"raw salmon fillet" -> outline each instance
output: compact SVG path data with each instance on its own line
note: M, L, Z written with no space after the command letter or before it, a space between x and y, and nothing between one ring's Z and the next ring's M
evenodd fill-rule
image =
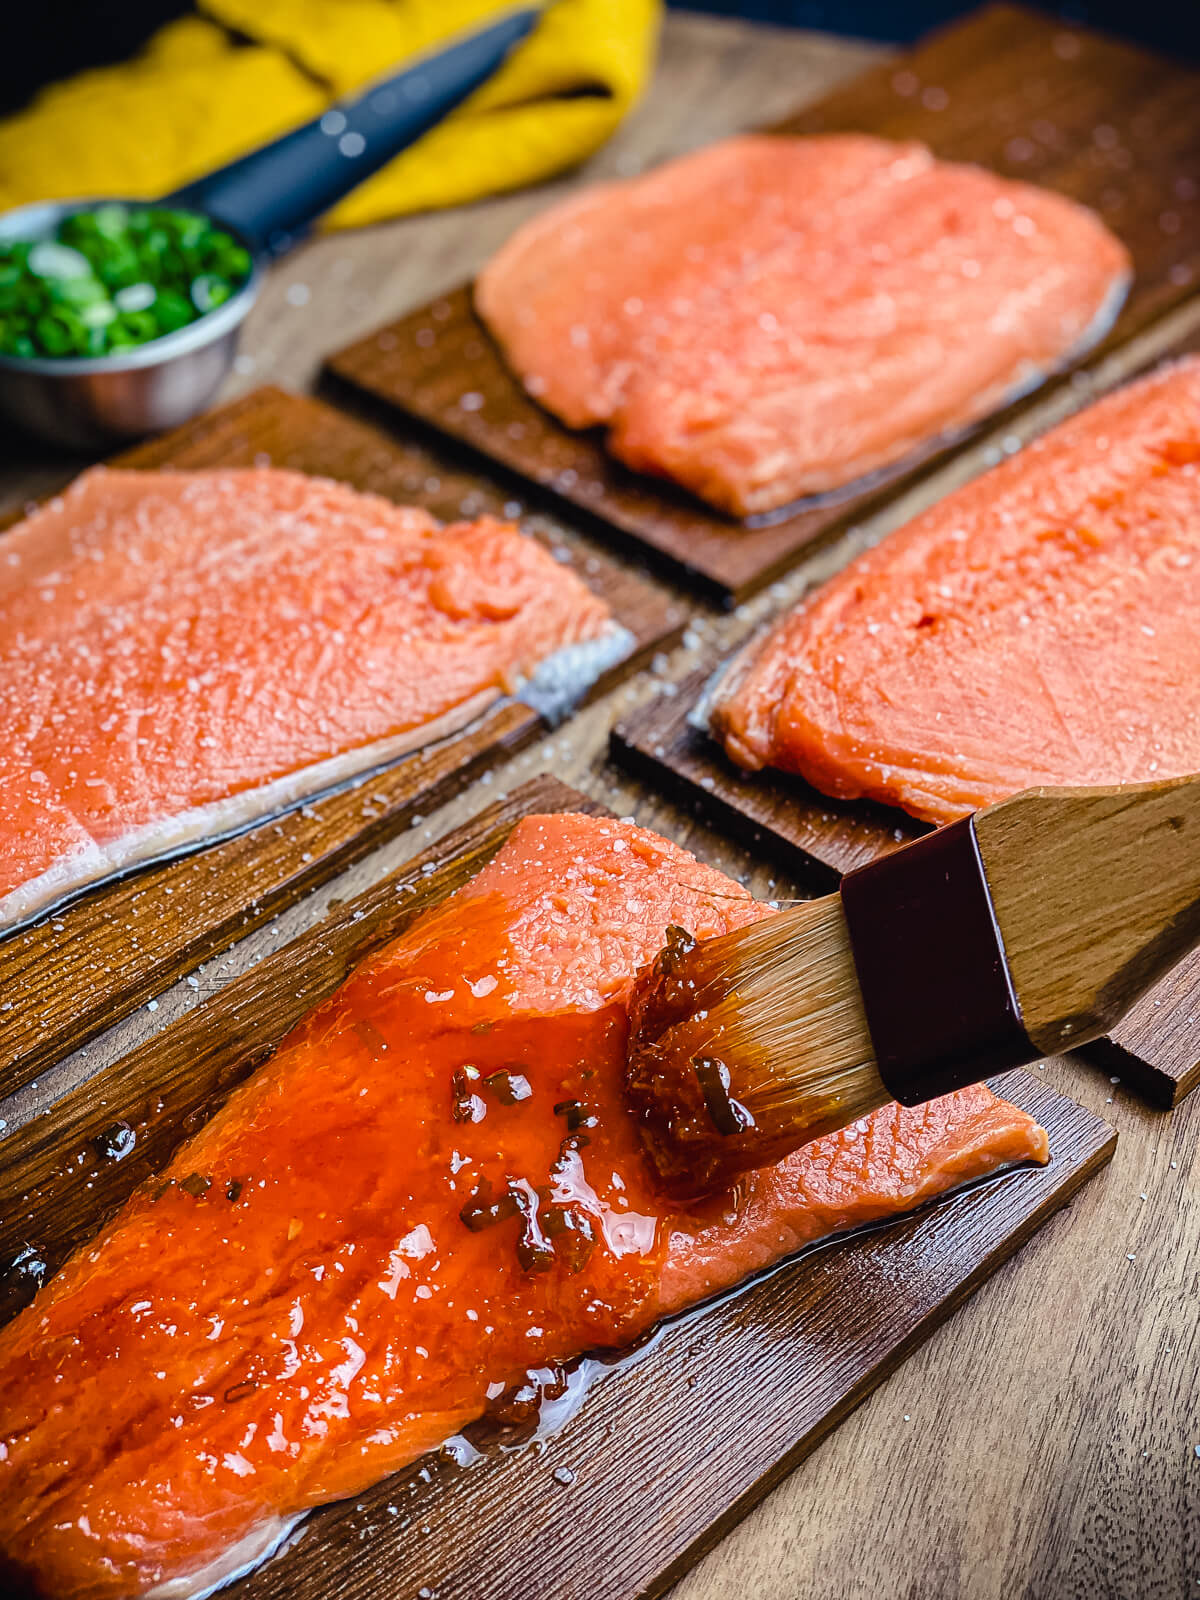
M925 442L977 420L1106 330L1124 295L1131 267L1126 249L1093 214L1059 195L973 167L936 161L927 148L855 134L804 138L745 136L714 145L634 179L592 186L521 227L482 272L475 304L531 395L572 428L605 425L611 452L635 469L672 478L719 508L744 517L842 486L895 462Z
M599 671L629 641L600 599L538 543L490 517L442 528L428 514L328 481L280 470L156 473L95 469L0 540L0 926L135 862L229 830L467 724L519 680L578 654Z
M852 563L734 665L715 697L710 724L733 760L749 769L773 766L799 774L825 793L842 798L871 797L933 822L948 821L1028 787L1044 784L1107 784L1183 775L1200 769L1200 361L1191 358L1109 395L939 503Z
M674 1209L653 1191L622 1095L627 995L635 970L659 951L669 922L711 936L766 914L739 886L661 838L627 824L568 814L528 818L472 882L375 955L304 1021L153 1183L139 1190L96 1242L75 1256L0 1337L0 1555L10 1578L56 1600L192 1594L253 1562L309 1507L361 1491L481 1417L492 1396L590 1348L623 1346L656 1321L828 1233L904 1211L952 1186L1014 1162L1046 1160L1045 1133L1026 1115L980 1086L912 1111L892 1105L690 1212Z

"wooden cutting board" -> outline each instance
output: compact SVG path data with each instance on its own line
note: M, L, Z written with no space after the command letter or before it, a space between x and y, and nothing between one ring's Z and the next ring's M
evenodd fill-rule
M902 1220L807 1253L736 1294L666 1325L630 1358L581 1367L582 1406L562 1432L543 1447L490 1453L469 1469L437 1455L361 1496L313 1515L293 1548L224 1593L232 1600L377 1600L382 1595L444 1600L628 1600L661 1594L1109 1159L1117 1137L1103 1122L1024 1073L1011 1073L998 1087L1046 1126L1054 1158L1046 1169L1019 1169L945 1199ZM533 811L603 808L545 777L523 787L242 977L9 1138L0 1183L0 1262L25 1249L52 1271L140 1181L155 1171L297 1019L336 987L357 957L463 882L498 848L518 818ZM92 1141L119 1116L138 1128L135 1152L120 1163L101 1161ZM22 1302L29 1276L9 1271L6 1317Z
M272 819L221 843L95 889L67 908L0 940L0 1097L33 1079L43 1067L116 1021L132 1007L160 993L182 974L239 938L459 791L486 770L547 730L542 718L520 702L504 701L467 728L329 796ZM312 399L267 387L117 458L121 467L194 469L268 464L329 476L398 501L423 505L445 520L504 510L503 495L417 448L400 446L379 431ZM630 653L592 691L601 691L677 640L685 618L667 594L635 573L565 537L556 549L608 603L636 640Z
M686 679L673 698L659 697L622 720L613 730L610 751L617 762L750 846L766 849L817 892L830 892L842 875L929 831L929 826L899 810L871 803L837 801L824 796L796 776L772 771L746 773L737 768L707 734L691 726L688 719L716 668L713 662ZM1200 1083L1200 952L1195 952L1170 973L1104 1038L1078 1052L1102 1066L1155 1105L1171 1107Z
M1016 6L992 6L931 37L909 54L868 73L772 130L786 135L850 130L925 142L944 159L968 161L1057 190L1093 208L1131 249L1136 271L1130 294L1103 350L1123 341L1200 286L1200 74L1125 44ZM467 445L602 523L626 545L652 553L724 603L737 602L777 577L809 549L919 470L929 468L963 440L935 442L838 503L815 506L764 524L737 522L655 480L632 473L606 455L599 432L572 433L529 399L471 308L470 290L464 286L350 346L328 363L334 378Z

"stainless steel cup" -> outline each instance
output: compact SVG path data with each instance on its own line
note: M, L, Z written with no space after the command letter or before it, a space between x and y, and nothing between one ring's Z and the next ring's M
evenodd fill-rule
M107 448L179 425L208 406L233 361L241 324L256 299L261 278L257 265L244 285L225 303L185 327L140 346L94 358L22 358L0 355L0 411L13 421L51 441L75 449ZM0 240L52 238L61 218L107 202L87 200L26 205L0 216Z

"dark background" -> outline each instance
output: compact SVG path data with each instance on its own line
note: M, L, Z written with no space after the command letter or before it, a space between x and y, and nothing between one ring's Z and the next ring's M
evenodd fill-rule
M0 58L0 112L18 108L42 85L87 66L120 60L132 54L162 22L190 10L189 0L5 0L5 47ZM951 0L739 0L690 0L687 8L898 42L908 40L974 7ZM1200 58L1200 0L1057 0L1042 9L1150 44L1177 57Z

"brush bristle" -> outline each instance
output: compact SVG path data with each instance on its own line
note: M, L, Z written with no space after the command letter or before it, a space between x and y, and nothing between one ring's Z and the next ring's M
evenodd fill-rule
M692 1196L730 1184L742 1171L776 1162L796 1147L856 1119L890 1099L877 1071L840 897L832 894L699 945L681 930L672 929L667 949L639 975L632 1000L627 1089L659 1178L676 1194Z

